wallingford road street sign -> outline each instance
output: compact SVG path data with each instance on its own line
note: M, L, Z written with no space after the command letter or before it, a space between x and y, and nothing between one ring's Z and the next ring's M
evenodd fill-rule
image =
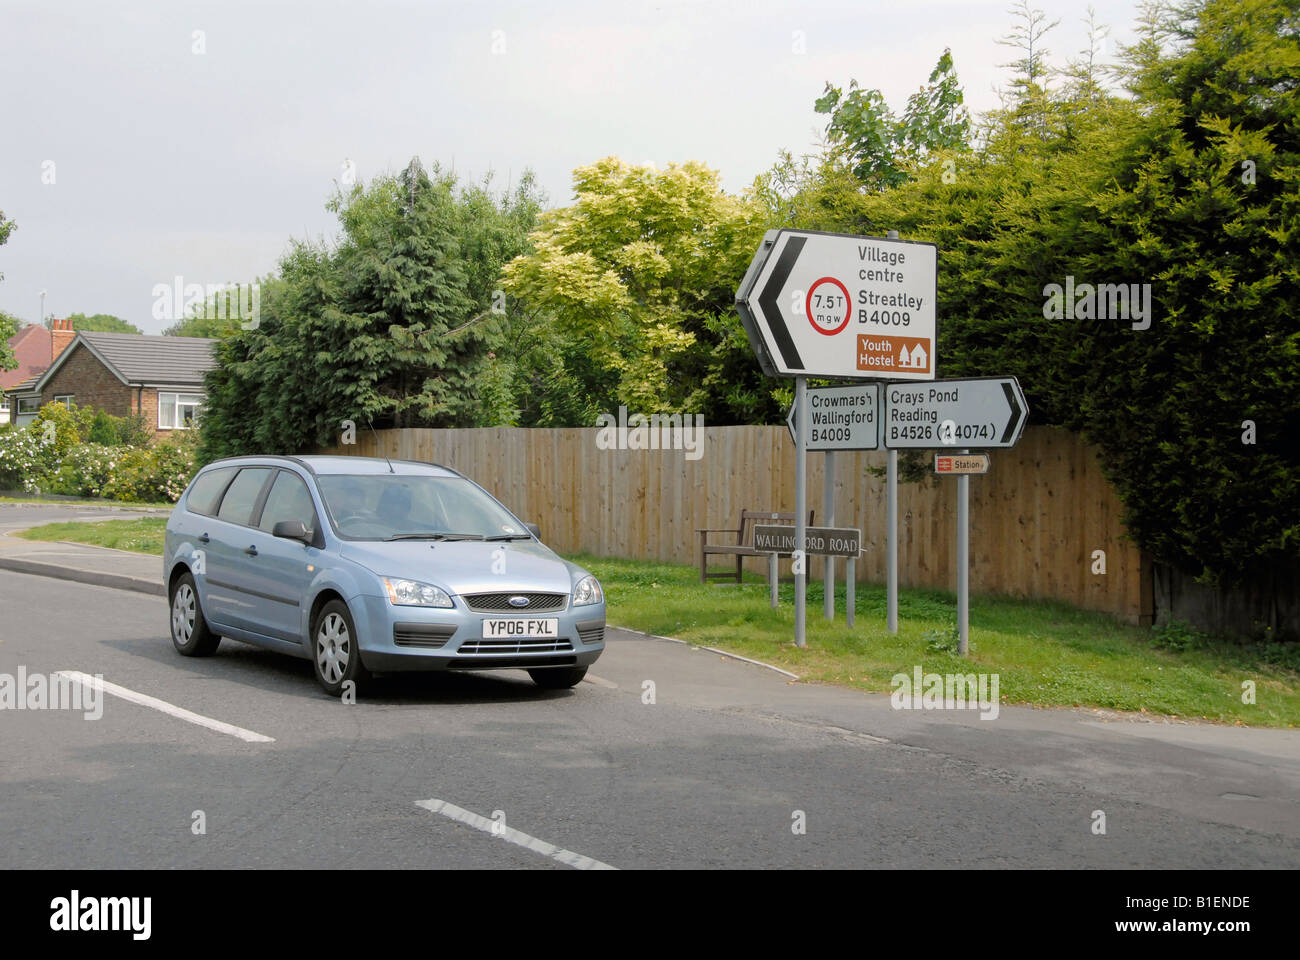
M805 536L805 554L856 558L860 553L861 534L859 529L832 527L808 527ZM756 524L753 529L752 549L781 554L791 554L795 548L796 534L794 525L764 525Z
M970 449L1011 448L1019 439L1027 419L1027 403L1015 377L990 377L961 380L937 380L927 384L885 384L881 440L887 449L956 447Z
M936 367L937 248L932 244L889 239L782 229L768 233L736 293L736 306L764 374L771 376L820 376L864 379L933 380Z
M879 448L879 389L875 382L845 386L807 388L810 430L806 449L812 451L845 450L874 450ZM797 406L792 404L786 421L792 440L796 440Z

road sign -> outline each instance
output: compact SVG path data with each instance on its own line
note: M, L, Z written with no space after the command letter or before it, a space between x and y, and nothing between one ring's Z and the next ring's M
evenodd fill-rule
M936 367L937 247L893 239L781 229L769 231L736 293L736 306L764 373L770 376L822 376L864 379L933 380Z
M811 451L852 450L874 450L879 448L879 389L876 383L843 386L807 388L810 427L807 449ZM786 421L792 440L796 439L796 406L792 403Z
M856 557L860 554L861 532L854 528L824 527L808 527L805 536L805 554L810 555ZM761 525L755 524L752 547L756 550L781 554L791 554L795 548L796 534L794 525Z
M986 474L990 466L990 457L986 454L967 454L963 455L935 454L935 473L939 475L959 475Z
M882 424L882 443L888 449L955 447L985 449L1012 447L1019 440L1027 418L1027 403L1015 377L991 377L962 380L937 380L924 385L885 384Z

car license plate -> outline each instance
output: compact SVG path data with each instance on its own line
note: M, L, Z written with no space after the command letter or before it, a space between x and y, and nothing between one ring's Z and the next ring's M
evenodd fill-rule
M540 619L504 618L501 619L484 619L483 624L483 639L509 638L558 638L558 618Z

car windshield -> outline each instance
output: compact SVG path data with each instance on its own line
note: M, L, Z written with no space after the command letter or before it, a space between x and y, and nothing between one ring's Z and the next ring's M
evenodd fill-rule
M317 477L319 488L336 530L343 538L365 540L416 539L445 540L470 539L501 539L527 536L527 532L503 507L464 478L420 475L379 474L375 475L325 475Z

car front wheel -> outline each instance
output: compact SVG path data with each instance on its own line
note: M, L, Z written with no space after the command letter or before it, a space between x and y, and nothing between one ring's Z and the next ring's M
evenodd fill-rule
M195 582L191 574L187 572L178 577L171 590L170 617L170 633L175 648L182 655L192 657L208 656L215 652L220 642L220 637L210 630L202 611Z
M312 657L318 682L330 696L341 696L350 682L354 692L369 680L370 676L361 661L356 629L346 604L338 600L331 600L324 605L317 616L312 632Z
M587 672L587 666L571 668L550 668L529 670L529 675L535 684L545 689L564 689L573 687L583 680Z

